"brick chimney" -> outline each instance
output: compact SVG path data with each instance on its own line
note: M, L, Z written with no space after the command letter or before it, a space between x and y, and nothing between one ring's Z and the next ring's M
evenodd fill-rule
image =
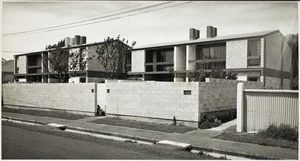
M68 47L72 45L71 42L71 38L70 37L66 37L65 40L65 47Z
M195 40L199 38L200 36L200 31L196 29L192 28L190 28L189 33L189 39L191 40Z
M217 28L212 26L207 26L207 38L212 38L217 36Z

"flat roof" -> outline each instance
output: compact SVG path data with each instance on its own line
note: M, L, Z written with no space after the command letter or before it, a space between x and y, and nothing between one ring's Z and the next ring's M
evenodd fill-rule
M279 32L279 30L270 30L268 31L264 31L249 33L235 34L233 35L219 36L211 38L206 38L193 40L189 40L172 42L163 43L153 44L142 46L135 47L133 50L137 50L150 48L163 47L172 46L183 45L201 43L210 42L226 40L238 39L254 37L264 36L276 33L277 32Z

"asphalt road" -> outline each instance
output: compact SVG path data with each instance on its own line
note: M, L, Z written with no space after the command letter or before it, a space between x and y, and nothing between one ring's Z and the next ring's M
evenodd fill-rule
M156 145L142 145L131 143L118 142L116 141L102 139L94 141L86 136L84 136L85 139L81 140L75 137L83 137L81 136L70 137L68 136L63 136L66 132L59 131L55 132L53 129L46 131L42 129L43 132L32 130L26 126L24 127L2 125L2 158L5 159L207 159L206 156L197 155L187 152L168 148L170 147L160 147ZM62 136L56 135L60 132ZM33 127L36 128L43 128L41 127Z

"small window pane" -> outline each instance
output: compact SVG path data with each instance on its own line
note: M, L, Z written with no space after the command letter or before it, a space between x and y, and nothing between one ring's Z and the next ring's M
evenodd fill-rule
M153 52L151 51L147 51L146 54L146 63L153 63Z
M260 64L260 60L258 59L252 59L248 60L248 65L251 66L259 66Z

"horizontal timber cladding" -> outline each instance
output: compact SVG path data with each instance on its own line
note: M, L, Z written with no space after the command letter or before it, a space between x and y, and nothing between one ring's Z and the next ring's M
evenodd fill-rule
M69 111L78 111L90 113L96 113L96 87L95 83L42 83L26 84L20 83L22 84L3 84L3 101L4 105L24 106L31 107L47 108L52 109L57 109Z

